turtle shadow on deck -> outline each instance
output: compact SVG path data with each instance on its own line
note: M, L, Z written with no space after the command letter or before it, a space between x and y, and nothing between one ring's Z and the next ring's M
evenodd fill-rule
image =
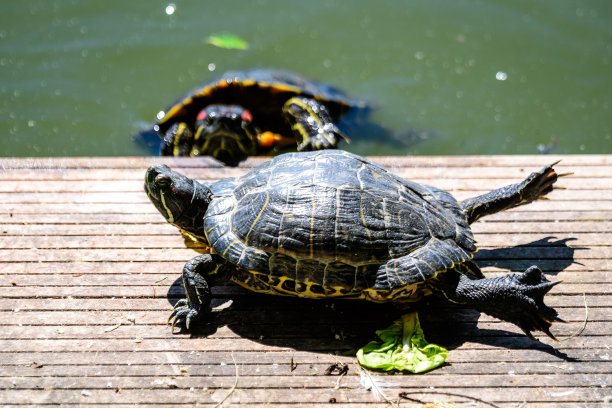
M525 336L518 327L512 332L503 330L478 328L479 312L473 309L464 309L447 303L437 298L428 298L418 304L416 309L419 313L419 319L427 340L432 343L438 344L450 350L456 349L468 342L506 349L529 349L538 350L565 361L578 361L577 359L568 355L545 343L532 340ZM546 337L543 333L535 332L536 337Z
M456 348L466 342L472 342L510 349L524 349L528 348L537 349L567 361L576 361L576 359L565 354L554 347L541 342L534 341L523 335L517 327L517 335L503 330L482 329L478 328L477 323L479 316L479 312L472 309L464 309L451 305L436 298L430 297L419 303L419 311L421 323L428 340L450 349ZM503 269L505 273L512 272L521 273L534 264L543 270L545 275L557 275L573 264L578 263L574 259L575 250L588 250L584 247L573 247L567 244L577 238L569 238L557 239L553 235L532 242L511 247L491 249L480 249L475 256L475 260L480 268L495 267ZM543 334L536 332L535 337Z
M290 348L297 350L337 354L354 354L356 350L374 338L376 330L385 328L404 313L391 304L378 304L361 300L323 299L319 300L280 296L274 296L254 293L229 282L227 285L213 288L212 310L201 320L197 322L191 333L193 337L205 337L215 334L220 327L226 326L237 335L266 345ZM182 279L177 279L168 292L168 300L173 305L183 296ZM185 328L182 321L177 324L175 331L184 333Z
M357 350L375 338L375 332L385 328L406 312L389 303L380 304L359 300L317 300L257 294L230 283L224 286L213 288L212 312L199 322L192 333L192 337L207 337L215 334L220 327L226 326L237 335L266 345L305 351L346 355L354 355ZM512 332L503 330L478 328L479 312L475 310L458 308L432 295L411 305L411 310L417 311L427 340L451 350L455 349L468 342L509 349L536 349L566 361L575 361L571 357L549 345L531 340L517 328ZM182 279L178 278L168 292L168 300L173 306L183 295ZM565 248L566 240L560 240L555 242ZM185 331L181 321L175 330ZM549 243L549 238L534 243ZM519 268L512 265L512 271ZM565 268L573 262L568 261Z
M192 333L192 337L206 337L215 334L220 327L226 326L237 335L266 345L313 352L354 355L357 350L375 338L376 330L384 329L406 312L389 303L381 304L359 300L326 299L318 300L257 294L232 283L213 288L212 311L203 320L198 322ZM430 296L411 305L410 309L418 312L426 340L452 350L468 342L509 349L536 349L566 361L573 361L573 358L547 344L530 340L517 327L515 331L478 328L479 311L454 306L434 296ZM566 244L575 238L558 239L550 236L529 243L507 248L483 249L477 253L476 262L481 267L497 267L506 271L522 272L534 263L541 267L546 274L557 274L574 263L574 253L576 249ZM170 288L167 295L169 303L173 305L184 295L182 280L179 276ZM180 322L174 330L184 332L184 325Z
M518 245L513 247L490 249L480 249L475 255L475 261L481 268L488 267L496 267L514 272L522 272L534 264L540 268L547 275L556 275L575 263L574 254L576 250L586 250L589 248L581 247L573 247L568 245L568 242L576 240L576 238L571 238L557 239L553 236L549 236L526 244Z

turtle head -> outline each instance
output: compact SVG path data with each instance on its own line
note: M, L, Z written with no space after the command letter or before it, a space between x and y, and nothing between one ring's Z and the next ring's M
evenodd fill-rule
M256 152L257 131L252 121L252 115L250 111L240 106L234 105L225 105L213 104L200 111L197 116L195 124L196 131L193 144L192 155L196 156L203 155L209 155L229 165L236 165L250 155Z
M205 213L212 198L212 194L209 188L194 180L172 170L167 166L162 164L149 167L145 175L145 191L153 204L168 222L185 231L190 233L201 239L205 239L203 220Z

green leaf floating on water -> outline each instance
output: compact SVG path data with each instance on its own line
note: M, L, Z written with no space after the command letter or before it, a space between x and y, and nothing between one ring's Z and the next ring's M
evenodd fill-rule
M448 351L444 348L434 344L429 344L425 339L419 321L417 312L404 315L386 329L376 331L377 336L383 341L372 341L357 351L357 359L362 366L372 369L386 371L396 370L417 373L421 373L440 366L447 359Z
M216 34L209 36L206 40L206 42L217 47L227 49L238 49L243 50L248 49L249 45L246 41L239 37L234 35L228 34Z

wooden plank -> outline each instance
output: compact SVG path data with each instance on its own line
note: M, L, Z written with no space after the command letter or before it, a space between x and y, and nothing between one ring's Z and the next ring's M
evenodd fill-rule
M119 387L123 390L138 389L168 389L170 384L178 388L188 390L192 388L202 389L207 388L213 390L231 388L234 380L231 376L219 377L217 382L214 378L206 376L189 376L183 375L176 378L162 377L152 381L139 377L126 377L119 386L115 377L100 377L100 385L92 385L91 380L77 377L64 377L57 379L34 380L30 378L24 379L18 383L19 389L35 388L44 389L52 389L54 384L67 391L71 390L94 389L98 390ZM487 387L492 388L496 387L501 378L494 375L489 377L477 375L472 376L448 375L446 379L440 376L432 376L427 381L431 381L430 387L438 388L448 386L447 378L455 389L469 388L473 382L483 383L483 388ZM338 378L327 376L292 375L281 378L288 388L301 388L305 386L316 389L334 389ZM263 376L241 377L241 388L255 390L273 388L277 385L272 378ZM359 377L354 374L343 379L340 384L347 390L357 389ZM515 375L513 379L513 387L529 388L529 376ZM571 378L564 378L570 376L556 376L557 386L561 389L572 389ZM589 379L588 386L595 388L604 384L609 377L604 375ZM427 388L426 384L413 385L411 389ZM392 388L388 386L383 391L394 392ZM6 380L7 385L13 385Z
M107 219L112 219L111 215L99 214L94 217L73 215L68 223L69 215L65 215L58 223L44 223L38 215L30 222L17 220L17 214L14 214L10 221L0 227L2 234L7 236L50 235L74 235L91 236L116 234L114 235L159 235L164 233L178 236L178 230L170 225L159 215L151 214L143 220L134 216L129 217L132 222L127 221L120 224L109 224L103 221ZM571 219L551 221L542 220L536 223L529 219L523 220L525 213L507 212L512 215L519 215L510 219L506 218L500 219L489 218L473 225L472 230L475 235L487 233L498 235L513 234L518 232L531 233L539 232L544 233L571 233L594 232L601 233L610 232L606 224L595 220ZM130 229L125 229L124 224L130 224ZM52 217L60 218L59 214ZM116 217L121 217L120 213ZM149 230L145 228L154 228Z
M147 261L151 262L172 260L177 261L186 261L196 255L192 250L179 248L166 248L161 246L154 250L111 248L78 248L74 249L66 248L56 249L30 248L10 249L0 254L0 262L8 262L16 256L25 259L29 256L35 255L39 259L55 262L99 262L104 261L113 262L122 258L129 260L143 262ZM519 258L537 259L556 258L560 255L567 254L567 248L549 247L544 251L538 248L528 247L520 247L516 249L509 249L503 253L497 253L497 259L502 258L514 259ZM610 251L608 246L589 247L589 250L575 251L572 255L574 260L593 259L601 259ZM477 259L486 257L477 253Z
M43 204L48 203L77 203L81 204L100 203L113 203L117 204L126 203L148 203L148 199L143 191L104 191L86 192L82 191L70 192L42 192L38 191L16 192L12 191L8 192L0 192L0 200L4 203L17 203L22 204L39 203ZM612 192L608 190L599 190L573 189L563 193L563 201L583 201L587 195L598 201L608 201L612 200ZM459 198L478 195L488 192L488 189L469 190L465 189L460 190L448 189L452 192ZM559 197L556 193L550 197Z
M50 261L43 263L34 260L23 262L19 261L13 262L0 262L0 273L18 276L25 274L65 274L78 276L87 273L112 274L155 273L168 277L179 276L182 270L183 264L196 253L190 252L190 256L183 259L171 261L166 260L153 262L143 261L139 262L127 260L116 260L112 262L80 261ZM502 260L481 262L480 265L486 273L513 270L523 270L536 262L545 272L552 273L567 272L571 277L576 272L602 271L606 273L610 271L609 260L605 259L589 259L588 264L571 262L571 259L540 259L536 260L518 259ZM13 280L6 279L5 284L9 285ZM577 279L584 276L578 274Z
M99 203L70 207L70 208L63 204L54 203L46 204L32 204L24 206L15 203L11 204L6 204L0 203L0 212L6 213L10 216L16 214L28 214L33 218L42 213L49 214L90 214L92 219L100 213L111 214L132 214L133 217L138 217L141 213L150 211L150 204L144 203L116 204L111 204ZM602 201L590 201L586 200L581 202L565 201L566 202L558 201L554 203L554 209L557 213L558 220L566 220L570 219L563 213L572 213L576 211L585 212L608 212L612 202ZM552 210L550 202L537 202L530 205L528 212L543 212L548 213ZM525 208L518 207L507 212L527 212Z
M84 325L88 323L92 325L112 326L119 323L126 325L129 324L128 315L140 325L147 324L166 324L170 309L170 305L165 309L160 310L127 312L123 311L109 311L91 310L85 315L80 311L36 311L20 310L16 312L0 312L3 321L9 321L13 324L42 325L48 324L59 325L66 323ZM282 319L284 315L292 312L284 310L280 312L272 310L265 311L269 315L264 318L259 316L260 311L240 310L236 311L216 312L214 318L222 321L235 321L244 319L259 325L264 324L272 325L273 318ZM598 326L605 327L608 321L612 319L612 312L603 308L590 308L589 319L590 327ZM581 322L584 318L584 310L580 308L563 309L563 318L570 322ZM304 324L315 324L319 321L326 322L326 316L300 316ZM342 316L346 321L359 322L360 316L346 314ZM465 321L472 322L476 320L472 317L459 317L455 314L458 323ZM490 322L497 324L498 320L490 319L487 315L480 317L479 322ZM559 325L557 331L571 332L572 327ZM365 313L360 314L374 319L373 313ZM300 315L302 311L294 311L292 315Z
M112 387L105 389L88 388L86 394L81 390L24 390L19 392L25 403L36 403L55 404L63 403L78 404L86 404L89 400L110 405L119 398L122 402L131 404L154 403L169 406L176 404L216 404L227 394L227 389L216 389L206 388L197 393L189 388L177 387L166 387L158 389L122 389L118 392ZM373 395L368 391L347 385L335 390L330 386L326 388L291 388L291 392L281 394L271 393L270 389L256 388L237 388L228 400L229 407L244 403L266 405L279 403L294 404L311 404L327 403L333 398L336 402L358 404L364 404L372 401ZM522 401L529 397L536 401L563 401L572 403L600 401L597 388L591 387L572 388L568 394L568 388L551 386L533 398L525 388L514 388L511 394L497 387L462 388L458 386L447 389L481 400L500 402L511 402ZM4 404L12 401L1 398L4 394L0 394L0 402ZM396 397L399 392L395 390L394 394Z
M552 163L560 160L565 166L591 166L598 167L608 165L612 165L612 161L609 155L598 155L594 154L578 155L517 155L511 156L501 155L461 156L421 156L401 157L397 156L377 157L372 159L390 168L403 167L429 167L438 168L453 167L468 168L473 167L480 168L490 166L501 166L515 168ZM54 169L131 168L146 168L149 164L157 163L183 167L206 168L223 168L222 164L211 158L203 157L196 160L183 157L125 157L121 158L113 157L71 157L59 158L0 158L0 171L6 171L16 169L37 169L41 171L49 171ZM243 169L252 168L269 159L264 157L251 157L238 166Z
M109 173L110 170L98 170L89 172L79 170L63 171L58 174L47 174L43 176L34 171L6 181L6 173L0 178L3 182L1 191L5 193L16 192L9 187L17 187L19 192L53 192L58 190L61 186L65 186L74 192L140 191L146 168L137 171L128 172L118 171ZM394 172L402 177L418 182L428 184L451 191L482 191L522 181L528 174L521 173L509 174L507 170L498 169L496 178L487 174L494 169L483 169L475 173L461 173L451 178L447 174L437 175L424 171L400 171ZM576 174L560 179L559 185L568 189L587 190L605 190L607 176L612 168L593 174ZM239 170L224 170L220 169L213 173L207 170L195 171L182 171L185 175L199 180L204 183L209 183L224 178L240 176L244 173ZM30 182L24 186L25 181Z
M8 298L35 297L91 297L95 298L102 297L126 297L155 298L161 296L174 298L183 296L183 290L177 286L169 289L163 286L156 286L154 278L150 280L147 285L133 286L125 286L130 282L128 277L123 285L111 286L106 286L84 285L79 282L67 281L63 286L42 286L38 287L26 286L20 286L18 281L16 286L0 287L0 296ZM612 285L610 283L568 284L563 283L563 294L570 296L581 296L585 293L595 296L605 295L609 293ZM220 289L216 292L218 297L226 298L228 294L225 290Z
M449 166L412 166L404 161L399 161L397 166L387 166L395 173L404 177L427 180L452 179L472 179L493 181L515 177L519 180L549 164L551 161L545 161L540 157L535 164L522 167L515 167L509 170L508 166L501 166L494 164L486 166L464 166L460 168ZM0 171L0 180L52 180L56 181L69 180L75 181L82 180L102 181L107 180L143 180L144 172L152 161L134 168L118 168L114 167L90 168L69 167L46 170L27 168ZM228 168L222 167L210 168L193 161L197 166L192 167L171 165L171 167L203 180L216 180L221 178L239 176L245 173L248 169L238 167ZM607 178L612 169L612 165L600 165L596 166L582 165L576 165L562 162L554 166L560 174L571 171L573 176L564 178L564 182L577 178ZM376 162L385 165L386 161L382 158L374 158Z
M109 383L119 386L116 382L117 378L113 376L99 377L95 380L100 384L92 386L91 379L69 375L58 378L47 378L24 377L13 387L25 390L35 388L86 389L90 388L101 389L107 388ZM478 375L466 376L453 374L444 375L432 375L414 384L413 388L424 387L428 386L438 388L448 386L449 382L457 387L469 387L475 382L484 387L496 387L503 378L499 375ZM190 375L189 370L185 369L176 385L188 389L194 387L201 388L205 387L226 389L232 387L233 379L230 374L214 378L208 376ZM333 376L317 375L301 375L294 370L293 375L282 376L283 384L290 388L301 387L305 385L315 388L333 388L338 379ZM161 381L156 381L146 377L131 376L122 378L121 389L166 388L170 378L167 377ZM271 376L259 376L243 374L241 385L246 388L273 388L278 385L278 380ZM585 379L585 386L597 387L612 382L612 374L599 374ZM514 375L512 384L516 387L529 387L533 381L530 375ZM572 376L556 375L554 379L558 387L573 387ZM0 388L9 388L13 386L11 378L0 378ZM355 387L354 378L349 377L351 385L344 385Z
M41 277L46 276L35 263L27 264L19 275L0 275L0 287L4 293L18 293L35 288L42 290L46 287L57 287L78 285L83 289L88 286L97 287L103 291L111 291L123 286L129 279L132 286L137 287L143 286L148 287L154 282L161 288L167 288L176 280L178 285L183 262L177 264L171 269L165 268L166 262L154 263L155 270L147 264L148 270L139 272L125 272L125 267L119 266L114 269L106 269L101 275L96 269L98 264L93 262L77 266L83 266L88 269L70 269L76 266L72 263L58 263L65 268L63 273L58 273L49 276L41 281ZM562 260L541 260L509 259L504 261L493 261L479 262L487 267L482 269L488 276L498 276L511 270L520 272L534 264L539 265L553 280L558 279L564 281L564 293L568 293L570 290L584 288L586 284L596 291L596 285L607 285L607 276L611 271L607 269L601 270L596 267L607 261L593 261L586 265L581 265L593 268L585 268L578 265L574 268L566 268L560 273L559 269L570 262ZM215 293L224 294L235 294L243 289L233 286L220 286L215 288ZM137 267L137 265L127 263L128 266ZM10 269L9 264L4 264L5 268ZM144 260L139 267L144 267ZM45 268L46 271L54 268Z
M16 225L25 226L68 224L88 226L92 225L116 223L118 228L125 224L129 225L150 224L167 224L159 213L150 212L140 213L136 216L131 214L114 213L110 214L98 213L94 215L90 214L48 213L39 213L34 216L30 214L0 212L0 226ZM499 222L530 223L543 223L547 222L562 223L573 223L577 225L582 222L593 221L597 222L612 221L612 211L563 211L563 219L559 219L559 212L531 212L528 205L521 211L508 211L498 214L491 215L481 221L474 226ZM128 234L132 229L125 229Z
M52 310L124 310L166 310L169 306L169 300L161 297L154 299L124 298L119 299L113 298L98 298L94 299L86 298L18 298L14 299L0 298L0 311L13 311L14 309L35 311ZM580 297L566 296L561 295L552 296L548 302L555 307L571 307L582 308L585 300ZM296 308L302 308L302 302L290 302L284 298L258 297L267 300L260 305L261 310L281 307L278 302L281 302L283 308L291 307ZM612 307L612 294L598 295L596 304L591 303L589 307ZM232 297L248 295L247 290L236 293ZM343 303L351 308L354 304L348 301Z
M426 384L430 377L467 376L489 375L498 380L498 386L512 383L514 376L525 375L531 376L532 386L544 386L555 383L550 379L559 377L580 378L579 384L589 384L588 377L595 378L611 374L604 363L576 362L570 366L563 362L500 362L496 364L473 362L454 362L429 373L425 376L408 376L404 388L410 388L411 384ZM153 382L157 377L181 375L181 368L185 368L189 376L208 376L214 372L213 378L229 377L235 374L235 368L229 352L225 358L214 364L208 364L198 361L183 362L170 360L163 364L117 364L113 372L105 370L103 364L73 364L59 367L55 365L45 365L40 363L14 366L0 366L0 376L12 378L29 377L39 378L52 377L61 367L63 376L99 377L110 374L119 380L140 375ZM301 375L322 375L331 363L324 361L298 361L294 355L294 370L291 372L291 357L269 364L265 361L251 364L239 363L241 376L276 377L280 384L286 376ZM372 373L374 377L386 382L404 377ZM357 371L357 366L348 362L351 372ZM546 376L548 381L538 380L537 376ZM479 383L473 383L476 388ZM142 376L143 371L148 375ZM339 380L334 376L334 381Z
M351 353L403 312L390 306L351 301L314 301L257 295L231 284L213 288L213 306L208 329L193 335L172 332L166 322L172 304L183 295L179 277L184 262L197 254L150 204L142 188L144 171L151 163L165 163L205 182L244 174L265 159L253 158L230 170L211 159L138 158L46 158L0 159L0 385L0 404L24 407L59 404L91 407L216 405L233 387L237 365L239 374L237 386L224 406L385 406L360 384L360 371ZM373 159L402 176L450 190L459 200L517 181L546 164L561 159L557 171L575 173L558 181L565 189L552 192L549 199L485 218L472 227L481 248L475 259L491 277L537 264L554 280L564 280L546 298L569 324L552 327L560 343L542 337L539 343L525 338L517 327L473 311L449 307L433 299L416 304L427 338L451 349L447 365L421 376L369 374L387 385L382 392L397 400L399 392L419 392L400 406L421 406L428 402L459 406L544 407L604 406L612 376L609 345L612 338L612 229L612 160L610 155L568 156L384 157ZM350 371L343 377L324 375L326 369L335 362L347 363Z
M441 406L452 404L451 406L457 404L478 406L476 401L463 398L458 401L455 393L447 396L437 396L431 391L423 391L415 396L411 396L412 400L402 403L401 407ZM576 402L569 402L559 401L554 403L548 402L533 402L529 407L542 408L576 408ZM276 408L292 408L296 406L296 403L269 403L265 404L259 403L245 403L241 402L239 406L247 408L259 408L263 406L273 406ZM354 408L356 404L350 402L346 403L338 402L334 399L330 398L330 402L321 402L316 404L317 407L330 408ZM111 406L118 408L131 408L135 406L142 408L159 408L160 405L155 403L141 403L137 405L115 403ZM375 408L389 408L389 402L370 402L365 406ZM498 402L493 406L503 408L517 408L516 402ZM192 407L202 405L196 402L182 403L173 402L172 407ZM602 402L598 403L580 404L581 407L605 407L606 403ZM107 404L86 403L88 405L80 405L94 408L104 408L110 406ZM33 408L37 408L41 405L21 404L18 407ZM312 406L312 404L304 404L308 406ZM482 406L492 406L490 404ZM221 406L227 406L226 403Z
M182 248L186 245L184 238L168 224L142 225L131 227L128 235L123 226L93 225L49 225L42 231L30 228L21 228L22 233L19 233L19 228L15 226L0 227L0 249L55 249L68 248L72 249L103 248ZM531 225L522 228L514 224L506 228L506 232L502 234L494 231L505 226L497 224L482 224L478 229L474 228L476 240L481 248L507 247L509 245L522 246L512 250L519 251L537 247L540 252L543 247L553 250L571 248L578 239L582 245L599 246L603 243L612 241L612 234L604 223L581 223L573 229L571 225L556 224L548 229L543 224ZM552 238L550 234L564 234L565 238L560 240ZM61 236L62 240L58 242L57 236Z

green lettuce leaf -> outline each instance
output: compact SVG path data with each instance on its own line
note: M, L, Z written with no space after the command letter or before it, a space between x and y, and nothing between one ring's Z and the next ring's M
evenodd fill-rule
M417 313L413 312L402 316L386 329L375 331L381 341L372 341L357 351L357 359L362 366L376 370L389 371L393 370L404 371L409 371L413 373L421 373L437 367L444 363L448 355L448 351L441 346L427 343L420 325Z

